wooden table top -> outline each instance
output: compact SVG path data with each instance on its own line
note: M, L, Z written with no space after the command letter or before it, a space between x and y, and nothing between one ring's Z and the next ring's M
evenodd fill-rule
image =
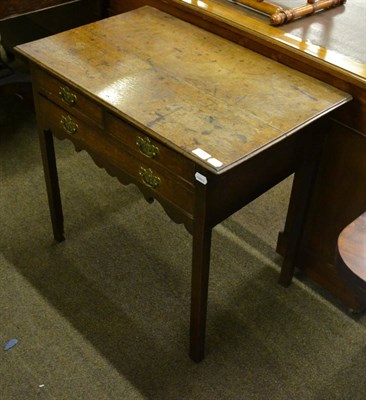
M242 47L150 7L146 7L30 43L19 46L18 51L56 75L69 81L98 101L102 101L114 112L190 158L197 160L215 173L219 173L235 165L273 143L284 138L325 113L350 100L350 96L328 85ZM201 149L219 162L214 165L192 151Z
M272 41L291 47L294 51L298 51L312 59L316 59L321 63L325 63L337 69L341 68L345 71L357 76L366 86L366 2L362 0L348 0L343 6L335 7L324 12L320 12L315 14L278 27L270 26L269 17L234 3L229 0L168 0L172 3L182 4L186 7L199 11L203 15L208 14L229 24L251 32L256 35L262 36L268 41ZM287 8L299 6L305 4L307 0L273 0L272 2Z

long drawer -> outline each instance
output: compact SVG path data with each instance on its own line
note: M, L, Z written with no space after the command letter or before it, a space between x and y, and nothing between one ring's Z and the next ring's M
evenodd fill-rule
M103 124L103 114L102 107L74 88L70 85L52 76L42 70L37 68L32 71L32 78L34 82L37 82L39 92L46 97L63 108L67 111L88 122L94 123L102 128Z
M103 160L103 166L110 165L109 172L114 175L128 176L130 180L146 190L151 191L152 196L165 201L188 214L193 216L194 202L194 186L178 178L174 170L170 170L156 164L156 159L152 162L150 158L142 156L136 156L140 152L135 149L135 156L123 142L116 140L108 131L87 123L73 114L69 113L67 109L62 108L40 94L38 101L40 119L39 124L42 129L49 129L59 138L67 138L74 142L76 148L87 150L98 164L98 158ZM120 130L128 133L129 125L119 120ZM46 122L42 122L42 115L47 115Z
M164 169L171 171L180 179L193 186L194 180L195 166L193 162L165 145L159 141L142 132L136 128L117 117L108 113L105 117L105 127L108 134L121 143L136 157L144 161L149 158L149 164L153 166L159 170Z

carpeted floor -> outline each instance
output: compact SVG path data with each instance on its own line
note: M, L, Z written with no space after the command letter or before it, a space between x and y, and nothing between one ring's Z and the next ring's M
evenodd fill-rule
M207 336L207 356L201 364L194 364L187 356L188 341L191 237L182 226L171 222L158 203L148 205L134 186L124 187L96 166L85 152L76 153L71 143L55 141L65 218L66 241L60 244L53 243L34 117L16 97L0 100L0 343L3 348L10 339L17 338L18 344L9 351L0 350L0 398L6 400L56 399L75 400L164 400L365 400L366 393L366 315L351 316L333 299L317 290L300 275L287 290L276 284L281 260L274 250L278 231L283 227L291 179L285 181L217 227L213 236Z

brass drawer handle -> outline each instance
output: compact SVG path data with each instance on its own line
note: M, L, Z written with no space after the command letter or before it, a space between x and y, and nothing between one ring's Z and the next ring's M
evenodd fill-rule
M73 121L72 120L70 116L69 115L67 116L62 116L60 122L60 123L65 131L69 134L75 134L78 130L78 124Z
M69 88L67 87L60 87L59 95L63 101L67 104L71 106L75 106L77 102L77 96L71 92Z
M136 140L136 144L142 154L149 158L154 158L158 156L159 156L159 148L153 144L152 144L150 139L147 137L144 138L140 136L138 136Z
M161 179L157 176L153 175L153 171L150 168L146 169L144 167L140 167L139 171L139 175L142 177L142 182L147 186L150 188L155 189L160 186L161 182Z

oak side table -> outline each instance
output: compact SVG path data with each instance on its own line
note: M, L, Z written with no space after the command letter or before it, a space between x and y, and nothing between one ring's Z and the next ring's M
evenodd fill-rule
M150 7L139 9L20 46L16 50L30 61L42 156L54 236L57 241L64 240L63 218L53 141L53 137L70 139L77 149L87 150L97 165L125 184L135 183L146 199L156 199L175 222L182 223L193 236L190 337L190 357L197 362L203 360L209 272L211 237L212 228L291 174L295 173L289 208L296 210L290 223L291 239L288 244L279 280L284 285L290 284L296 260L297 249L316 171L318 158L327 129L328 114L352 99L350 95L217 36Z

